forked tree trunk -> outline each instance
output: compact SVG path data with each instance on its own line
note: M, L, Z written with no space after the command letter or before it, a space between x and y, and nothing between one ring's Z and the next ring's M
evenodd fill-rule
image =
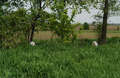
M103 22L102 29L101 40L101 44L106 44L106 39L107 27L107 23L108 11L108 0L105 0L105 5L104 9Z
M36 22L39 17L40 19L39 12L37 16L38 17L36 17L31 25L31 32L30 37L30 41L33 41L34 31L35 31L36 23L34 22ZM43 10L42 9L42 0L39 0L39 11ZM32 7L31 8L32 10Z

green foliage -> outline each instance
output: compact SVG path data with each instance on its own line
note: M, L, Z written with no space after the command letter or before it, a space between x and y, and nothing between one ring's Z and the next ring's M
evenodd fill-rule
M117 46L114 42L113 44L105 45L97 47L91 46L91 44L93 40L85 39L84 42L85 40L84 46L81 48L79 44L82 41L78 40L77 39L77 44L78 46L75 45L70 43L64 44L56 43L48 41L42 41L38 43L37 43L35 47L31 46L27 45L29 44L24 44L18 47L19 48L15 48L8 50L1 50L0 55L0 77L5 78L18 78L16 77L23 78L34 78L32 77L39 78L100 78L98 77L105 78L119 78L120 76L120 64L119 60L120 54L120 44Z
M120 15L119 10L120 12L120 5L119 7L120 3L119 0L113 0L115 1L109 0L108 0L109 8L108 9L109 17L113 16ZM103 8L106 6L103 6L105 2L105 0L99 0L101 1L97 0L92 0L94 1L92 6L97 9L101 10L101 12L103 12ZM94 5L96 6L93 6ZM100 6L100 7L99 8L99 6Z
M108 17L111 17L112 16L120 15L120 1L119 0L114 0L113 2L112 0L94 0L94 3L93 3L95 6L96 9L99 9L100 11L96 14L101 16L102 15L102 18L103 20L102 20L102 33L101 36L102 37L100 41L101 43L100 44L106 44L107 21ZM102 14L100 15L100 14ZM109 5L109 6L108 5ZM93 7L94 7L94 6Z
M94 21L93 20L92 25L95 25L96 23L96 21Z
M16 4L11 5L11 7L10 6L6 6L5 9L2 9L2 7L0 7L0 12L1 10L0 17L0 48L10 48L14 46L17 46L18 44L23 42L23 43L30 40L31 35L29 34L32 33L32 25L35 24L36 29L33 31L37 31L42 28L45 22L46 16L48 19L49 14L46 12L42 10L41 11L35 8L36 9L33 9L27 10L23 8L18 8L23 5L22 4L22 3L19 4L20 1L18 0L18 4L16 0ZM14 12L12 7L11 9L12 5L13 7L16 6L17 8L16 12L15 10ZM10 3L12 3L11 1ZM9 5L9 2L8 3ZM41 28L40 27L41 25Z
M85 30L89 30L89 25L86 21L83 25Z
M117 26L117 32L119 30L119 26Z
M34 32L36 32L37 30L37 32L41 30L43 31L44 30L48 30L47 27L48 29L48 24L46 23L47 19L47 17L48 19L50 14L43 10L45 10L45 9L48 5L48 3L52 3L52 1L50 0L51 1L47 0L39 0L41 1L37 0L27 0L30 4L30 6L29 5L28 3L28 7L30 7L29 10L30 19L31 25L31 27L29 37L30 37L28 41L33 41L34 36Z
M71 42L71 39L73 43L77 38L77 33L75 33L75 30L74 30L76 26L72 25L71 26L71 22L75 22L73 20L75 16L76 12L76 10L73 10L70 18L67 14L68 12L68 10L62 1L58 2L60 1L55 1L51 7L50 7L52 11L54 16L53 16L47 20L51 21L50 22L50 26L49 27L51 31L55 31L53 32L58 35L59 38L60 36L60 42L64 43ZM72 35L72 40L71 38Z
M94 24L95 28L94 30L98 39L98 43L100 44L99 40L100 41L101 40L102 28L101 22L98 23L97 22L95 26Z
M23 35L26 31L28 23L27 24L26 13L25 9L18 9L17 11L9 13L10 14L7 14L4 16L3 17L1 20L0 25L0 31L1 29L0 34L0 45L1 43L0 47L3 48L1 47L6 48L10 48L14 46L17 46L19 42L25 41L24 40L24 39L26 35Z
M49 22L48 18L51 18L49 17L53 15L45 11L41 11L40 13L41 15L37 22L35 23L37 23L36 30L37 28L41 31L45 31L49 30L49 24L50 20Z
M110 37L112 38L108 38L108 43L115 44L119 44L120 42L120 38L118 37Z
M95 31L96 36L98 39L98 44L103 44L101 43L102 39L101 41L102 37L101 39L102 31L102 15L98 13L99 14L94 15L94 19L97 20L92 22L92 23L95 27L94 31Z
M84 30L84 26L80 26L79 33L82 33L82 30Z

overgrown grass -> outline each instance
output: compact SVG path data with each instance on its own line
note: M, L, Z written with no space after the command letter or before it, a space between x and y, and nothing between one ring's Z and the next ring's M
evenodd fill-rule
M97 47L91 46L91 44L93 40L85 39L82 47L80 46L81 42L78 39L76 44L62 44L54 42L50 42L49 40L43 41L40 42L35 45L37 46L30 46L26 44L24 45L19 46L18 48L14 48L9 50L2 50L0 53L0 78L119 78L120 76L120 44L116 44L117 40L119 41L119 37L114 44L110 44L112 39L110 40L109 38L108 43L108 45L104 45Z

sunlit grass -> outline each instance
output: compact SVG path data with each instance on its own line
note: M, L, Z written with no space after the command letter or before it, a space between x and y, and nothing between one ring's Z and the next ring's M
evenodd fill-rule
M28 45L29 44L19 46L19 47L8 50L2 50L0 53L0 77L3 78L119 78L120 76L120 44L115 44L117 43L112 44L108 43L108 45L104 45L97 47L91 46L91 44L93 40L85 39L82 48L80 45L80 40L77 40L76 44L70 44L72 43L67 44L63 44L55 42L52 42L48 40L44 41L38 41L40 42L36 43L36 46L32 46Z

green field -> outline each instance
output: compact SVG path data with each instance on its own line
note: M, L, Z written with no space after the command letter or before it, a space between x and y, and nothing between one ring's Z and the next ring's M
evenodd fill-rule
M50 40L40 41L39 40L36 44L36 46L31 46L27 44L23 44L16 48L14 48L7 50L1 50L0 55L0 78L119 78L120 76L120 44L117 43L120 42L120 38L110 38L107 40L108 44L107 45L97 46L99 47L91 46L91 44L93 40L88 39L84 39L83 45L81 47L81 43L79 39L77 40L76 44L69 43L63 44L55 42L51 42Z

